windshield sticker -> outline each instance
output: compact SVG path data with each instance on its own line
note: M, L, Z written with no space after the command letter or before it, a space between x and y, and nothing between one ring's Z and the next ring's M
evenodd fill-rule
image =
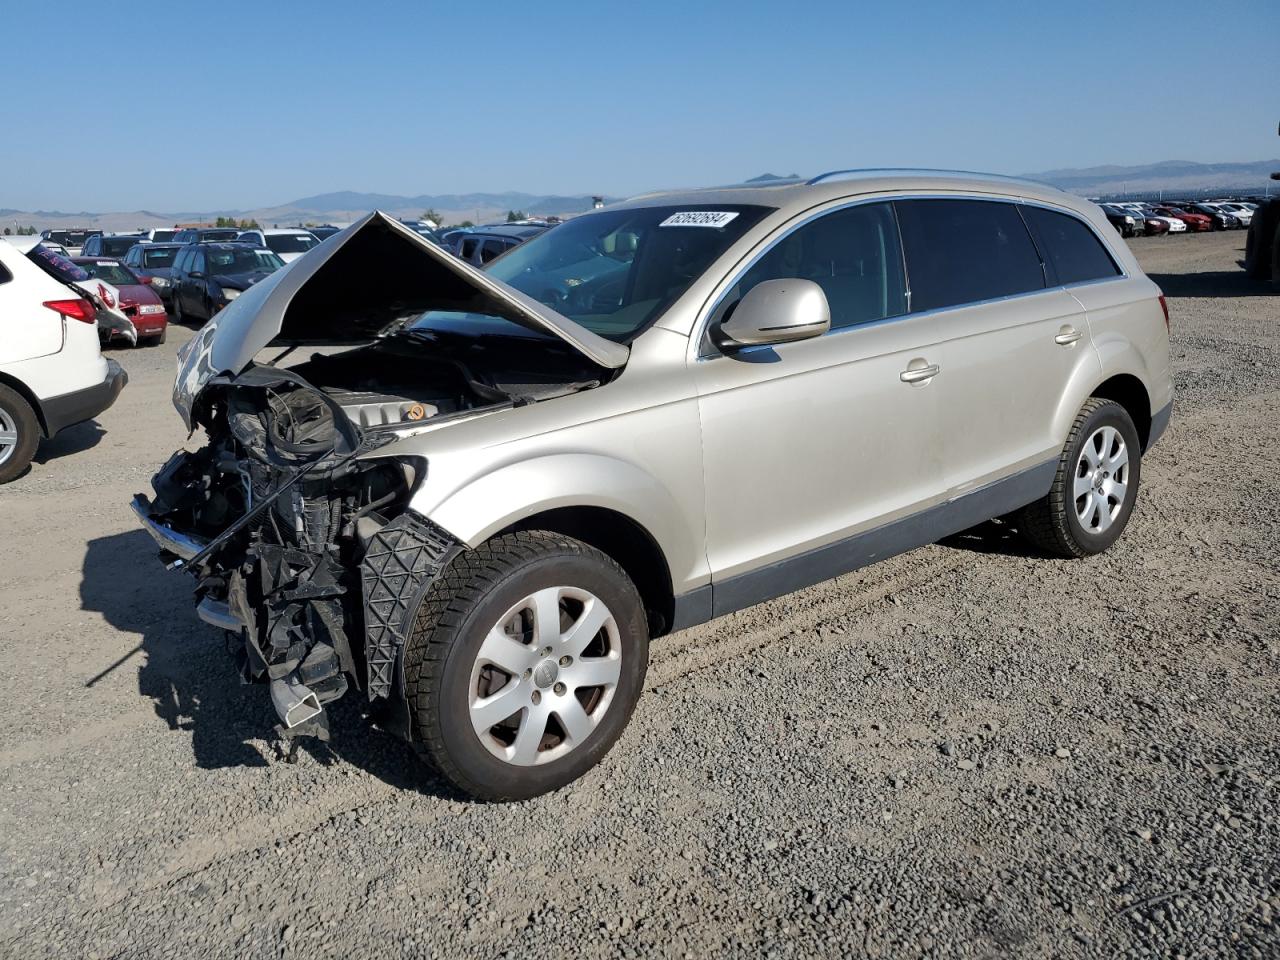
M738 216L738 212L710 211L688 211L673 214L660 223L658 227L667 227L686 226L720 228L726 225Z

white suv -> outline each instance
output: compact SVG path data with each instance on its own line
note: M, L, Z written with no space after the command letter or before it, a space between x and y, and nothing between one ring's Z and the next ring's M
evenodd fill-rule
M10 482L25 471L41 438L50 438L66 427L94 417L112 404L127 380L124 370L101 354L98 327L98 309L92 301L93 294L62 284L32 262L16 245L0 240L0 483Z
M173 398L187 425L205 431L207 447L174 455L134 507L171 562L197 575L200 616L236 633L242 677L267 682L285 732L326 735L326 703L359 685L381 724L407 739L458 788L485 798L527 797L563 785L598 762L622 731L644 682L649 639L757 603L1001 516L1049 555L1084 558L1109 548L1129 521L1138 493L1142 455L1166 428L1173 400L1164 298L1094 204L1043 185L988 176L858 170L791 182L648 196L569 219L476 270L385 215L373 213L244 292L183 350ZM255 361L266 347L365 345L317 354L289 368Z
M279 256L283 262L289 263L320 244L320 240L315 235L304 229L282 228L256 229L245 230L237 236L237 240L252 243L260 247L266 247Z

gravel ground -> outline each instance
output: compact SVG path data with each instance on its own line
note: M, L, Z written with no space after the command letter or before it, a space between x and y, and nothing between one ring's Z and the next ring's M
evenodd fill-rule
M1248 283L1239 267L1243 233L1132 241L1145 267L1169 294L1179 395L1172 428L1144 465L1144 488L1129 530L1110 554L1083 562L1036 557L996 524L656 643L648 690L627 733L604 763L572 788L520 805L476 805L453 800L397 740L367 728L354 696L338 704L332 753L304 753L293 766L273 759L266 691L238 686L218 634L193 618L187 581L161 569L126 505L184 435L167 399L177 349L190 333L175 328L166 346L116 353L133 382L103 419L44 444L29 476L0 490L0 622L0 955L31 957L513 956L1280 957L1280 562L1280 389L1265 371L1280 368L1280 297Z

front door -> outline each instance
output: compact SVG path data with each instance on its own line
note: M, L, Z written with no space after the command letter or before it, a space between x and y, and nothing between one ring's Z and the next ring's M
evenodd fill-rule
M928 349L934 318L906 316L905 281L895 218L888 202L848 206L812 219L786 233L747 269L712 313L711 324L722 320L746 291L763 280L796 277L813 280L824 289L832 312L832 331L811 340L726 352L707 345L692 363L698 391L703 439L708 554L717 614L816 582L873 559L886 545L855 536L890 524L940 496L945 482L937 450L938 392L930 377L918 374L935 360Z

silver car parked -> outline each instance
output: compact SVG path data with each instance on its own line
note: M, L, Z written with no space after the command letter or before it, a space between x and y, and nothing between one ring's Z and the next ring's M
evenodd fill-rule
M602 759L629 720L643 684L650 640L1003 516L1049 555L1085 558L1118 538L1136 504L1142 455L1165 429L1173 405L1165 301L1095 205L1043 185L994 177L915 171L848 171L799 181L646 196L567 221L476 270L378 212L241 294L184 348L173 399L189 427L204 429L207 445L172 457L134 507L170 562L196 575L200 616L235 633L242 678L268 682L283 736L327 735L326 703L358 686L381 725L407 739L458 789L481 798L524 798L566 785ZM263 351L303 345L337 346L286 368Z

